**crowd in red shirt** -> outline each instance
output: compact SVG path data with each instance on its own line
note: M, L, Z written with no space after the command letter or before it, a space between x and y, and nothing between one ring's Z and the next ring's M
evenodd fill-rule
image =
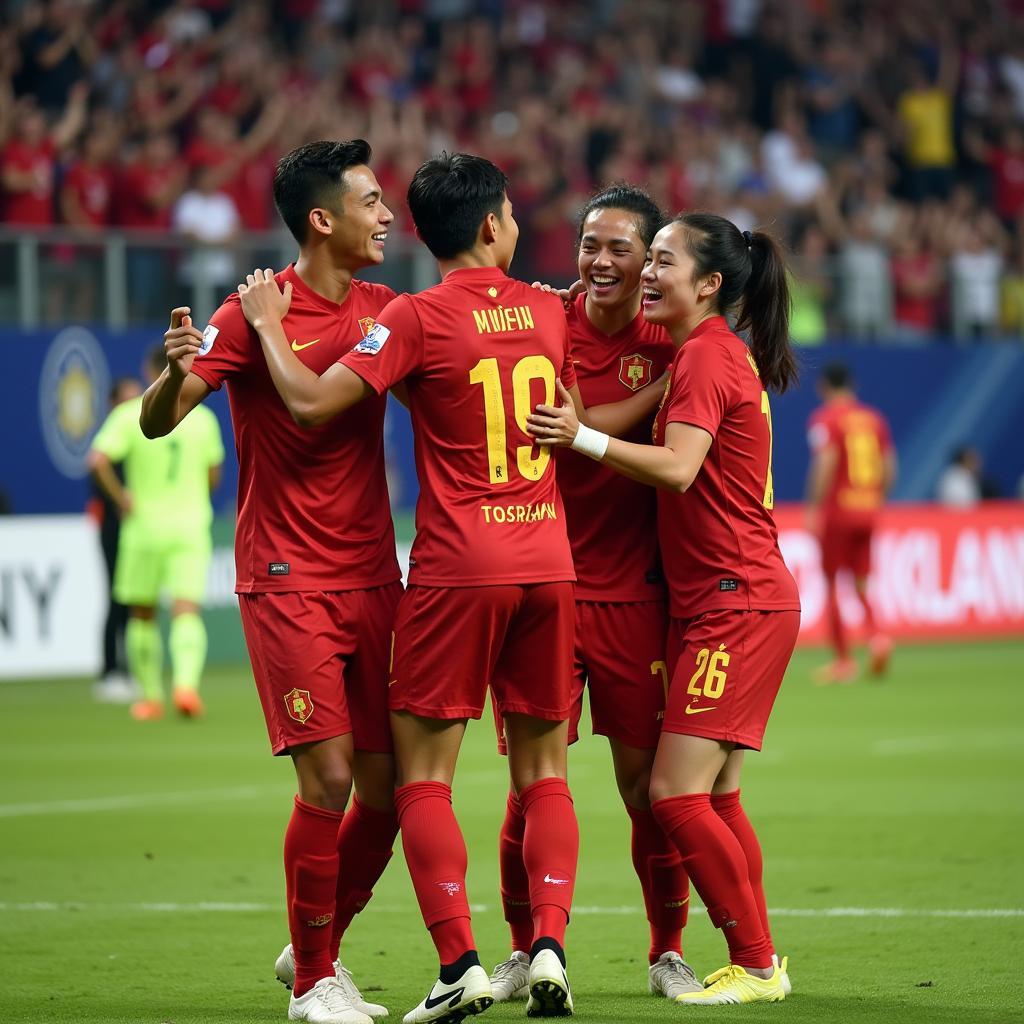
M565 281L575 240L574 213L593 189L618 179L644 184L667 209L702 208L723 213L745 228L769 222L790 238L805 285L798 290L797 340L812 344L828 333L915 337L946 330L973 335L1024 328L1024 0L949 0L939 12L929 0L857 0L840 8L807 0L692 0L676 3L513 0L402 0L390 5L294 0L241 4L223 0L29 1L0 30L0 223L31 225L73 224L85 230L110 226L167 231L178 199L207 172L203 186L228 196L245 231L276 229L270 187L276 158L315 137L367 137L386 196L401 212L406 184L422 158L445 147L488 155L509 173L523 238L515 269L519 275ZM950 159L922 166L920 152L948 138ZM869 305L882 312L864 324L846 308ZM875 273L875 293L850 284ZM926 110L916 122L903 111Z

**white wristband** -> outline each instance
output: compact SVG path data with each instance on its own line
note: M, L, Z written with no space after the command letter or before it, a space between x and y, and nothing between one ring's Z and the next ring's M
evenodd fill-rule
M599 461L603 458L607 450L610 439L608 434L589 428L583 424L579 424L577 433L571 445L572 449Z

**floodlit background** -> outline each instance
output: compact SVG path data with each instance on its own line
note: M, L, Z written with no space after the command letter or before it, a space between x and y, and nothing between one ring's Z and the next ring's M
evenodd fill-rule
M234 453L219 491L207 614L211 643L207 723L133 723L122 708L90 705L107 602L85 458L115 377L139 374L145 349L160 342L172 305L191 304L199 326L248 269L291 260L295 246L275 217L270 186L276 159L313 138L368 138L387 203L397 215L384 266L366 276L415 291L437 280L430 256L412 238L403 194L417 164L442 148L483 153L505 169L522 234L512 273L561 285L575 279L576 212L591 192L618 179L644 185L667 210L713 209L745 228L768 227L789 246L801 387L773 401L775 490L782 548L802 590L804 639L777 715L778 749L751 765L752 814L766 821L771 900L786 912L779 929L801 955L793 1013L816 1019L956 1018L969 1003L976 1019L1009 1020L997 966L1024 950L1022 884L1001 874L1002 852L1021 837L1020 767L1024 626L1024 5L1018 0L776 0L363 0L19 2L0 4L0 345L7 379L0 414L0 682L0 705L10 733L0 758L0 940L20 956L14 979L74 945L73 978L90 977L97 958L121 956L135 988L119 1003L117 971L63 993L54 1020L278 1020L284 1005L264 981L283 932L275 844L290 773L266 756L233 594ZM852 366L860 395L891 420L902 472L877 537L872 586L882 622L899 643L887 690L810 691L825 618L818 550L800 506L808 460L805 432L818 368L838 358ZM599 919L604 905L636 905L620 814L596 810L614 803L603 746L586 738L577 755L592 817L583 850L596 872L578 928L617 940L628 914ZM462 796L482 847L482 889L493 888L490 834L501 807L500 768L481 741L464 771L477 782ZM392 502L402 549L408 549L417 490L407 416L393 407L386 434ZM644 981L627 957L610 970L595 942L583 978L613 1002L577 998L593 1020L669 1011L613 1001ZM209 929L232 952L242 928L258 962L230 954L226 999L183 953ZM418 927L400 861L390 869L377 946ZM194 909L222 891L203 872L230 877L218 854L253 829L236 856L255 865L218 915ZM134 869L171 835L193 835L169 876ZM168 1003L145 956L169 950L175 997ZM502 953L494 892L483 892L483 929ZM416 1000L432 954L410 938ZM151 921L157 902L193 909ZM231 437L224 394L209 399ZM80 937L115 935L113 954ZM707 968L718 947L701 922ZM855 973L865 1000L843 1000Z

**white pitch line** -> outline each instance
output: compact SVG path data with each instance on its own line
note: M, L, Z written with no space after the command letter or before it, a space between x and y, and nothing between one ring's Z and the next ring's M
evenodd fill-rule
M211 913L280 913L283 905L276 903L242 902L127 902L93 903L78 901L0 902L0 912L84 912ZM967 919L1009 919L1024 918L1024 908L976 908L956 909L869 907L832 907L828 908L769 908L772 916L808 918L944 918ZM642 908L635 906L583 906L573 907L573 915L642 915ZM372 907L376 913L411 913L411 907L381 905ZM497 909L486 904L473 904L470 909L475 913L484 913ZM695 903L691 909L698 911L704 909Z
M228 788L114 796L11 804L0 804L0 818L79 813L91 813L137 809L149 807L252 799L265 796L272 792L283 791L284 787L239 786Z

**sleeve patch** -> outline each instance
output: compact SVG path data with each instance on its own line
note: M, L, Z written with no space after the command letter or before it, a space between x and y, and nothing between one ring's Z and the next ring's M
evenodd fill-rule
M198 355L202 356L207 354L212 348L219 333L219 328L211 324L205 328L200 346L198 351Z
M390 336L390 329L377 322L367 334L352 350L357 353L377 355L384 346Z

